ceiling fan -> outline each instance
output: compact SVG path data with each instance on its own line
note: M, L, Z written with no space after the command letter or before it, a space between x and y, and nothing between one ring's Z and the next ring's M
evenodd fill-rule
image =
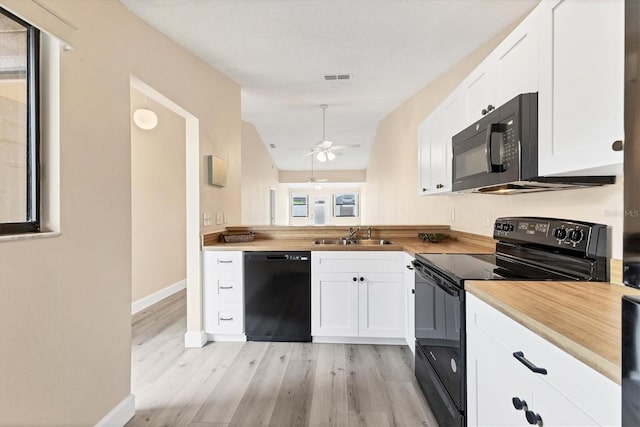
M312 151L302 156L304 157L315 155L318 161L323 162L332 161L338 155L342 155L341 150L352 148L359 148L361 144L341 145L333 145L333 142L326 139L325 133L326 125L326 110L328 106L326 103L319 106L323 111L323 131L322 140L316 144Z

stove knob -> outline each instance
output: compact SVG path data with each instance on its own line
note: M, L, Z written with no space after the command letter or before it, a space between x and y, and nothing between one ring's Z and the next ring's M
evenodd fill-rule
M584 235L582 231L578 229L576 229L571 231L569 236L570 240L577 243L577 242L581 241Z
M561 240L565 239L565 238L567 234L566 229L560 228L554 230L553 234L557 239Z
M496 230L501 230L501 223L496 222L494 228Z
M502 224L502 230L505 231L509 231L510 227L509 229L509 224L505 223L506 224Z
M509 224L509 231L513 231L515 230L515 226L513 224Z

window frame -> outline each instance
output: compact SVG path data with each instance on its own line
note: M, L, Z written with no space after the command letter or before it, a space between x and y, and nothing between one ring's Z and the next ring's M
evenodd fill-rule
M27 28L27 118L26 122L27 144L27 170L26 183L27 187L26 204L27 208L25 222L0 222L0 235L32 233L41 232L40 181L40 97L40 32L38 28L21 19L0 6L0 13Z

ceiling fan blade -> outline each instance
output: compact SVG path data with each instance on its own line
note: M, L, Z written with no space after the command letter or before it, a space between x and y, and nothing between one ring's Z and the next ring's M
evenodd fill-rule
M324 140L322 141L321 141L316 144L316 148L328 149L332 147L333 143L332 141Z
M342 150L354 148L359 148L362 146L359 144L351 144L349 145L336 145L331 147L332 150Z
M317 149L312 151L311 151L301 156L303 157L307 157L318 153L324 150Z
M328 179L324 178L319 178L321 179L317 179L314 181L319 182L328 182Z

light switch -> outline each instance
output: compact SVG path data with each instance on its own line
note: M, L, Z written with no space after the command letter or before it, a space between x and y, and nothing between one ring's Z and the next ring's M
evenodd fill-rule
M226 211L224 214L223 212L223 222L224 224L228 224L228 219Z
M210 226L211 224L211 217L210 213L206 212L204 213L203 214L203 225L206 226Z
M223 216L222 212L217 212L216 215L216 224L220 225L221 224L223 223Z

